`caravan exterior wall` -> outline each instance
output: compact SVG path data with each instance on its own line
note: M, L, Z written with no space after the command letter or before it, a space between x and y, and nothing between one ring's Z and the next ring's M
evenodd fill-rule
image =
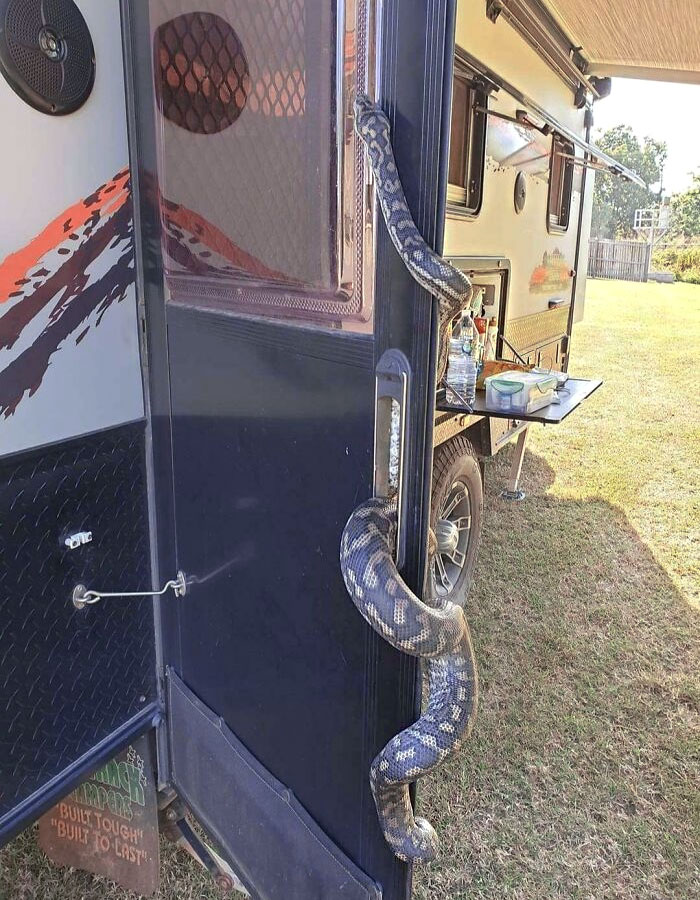
M479 106L486 100L489 114L484 114L486 133L480 209L471 213L455 199L455 192L449 186L445 231L445 253L451 257L496 256L509 259L511 270L506 332L519 349L531 349L529 344L540 332L542 340L567 330L568 311L576 284L575 321L582 316L585 285L585 263L592 191L592 172L587 172L582 234L582 270L574 280L580 211L585 169L580 165L568 166L570 182L560 187L570 190L570 204L558 222L556 212L551 210L550 179L564 176L552 163L554 136L509 120L528 112L532 122L540 125L534 112L523 109L523 103L501 88L478 100ZM458 5L455 38L458 69L461 56L467 61L463 71L470 76L469 60L518 89L572 131L585 137L584 110L576 110L571 89L501 16L494 24L486 17L484 4L461 1ZM518 174L526 192L522 208L518 213L514 200ZM581 149L559 144L555 149L582 158ZM537 314L539 318L528 323L520 320ZM459 93L455 90L453 102L459 102Z
M0 602L0 764L4 780L0 800L0 844L33 819L138 732L150 727L157 707L153 612L150 600L104 605L97 615L83 615L70 602L76 583L138 590L150 583L144 440L144 413L134 261L132 202L119 2L81 3L15 4L14 28L26 27L24 16L47 14L49 24L86 23L89 34L78 48L86 29L70 30L75 59L95 58L95 83L85 85L81 105L62 115L50 114L58 83L75 92L76 73L62 82L37 51L23 51L30 62L27 82L36 89L43 72L47 102L42 110L22 96L22 85L0 76L0 117L2 121L3 212L0 228L0 553L3 563ZM90 542L72 545L70 535L91 532Z
M24 102L3 79L0 83L0 116L7 130L0 151L5 178L3 185L4 214L0 228L0 456L63 440L142 418L144 408L140 370L134 265L132 209L118 2L79 6L91 33L97 65L94 85L83 106L67 115L48 115Z

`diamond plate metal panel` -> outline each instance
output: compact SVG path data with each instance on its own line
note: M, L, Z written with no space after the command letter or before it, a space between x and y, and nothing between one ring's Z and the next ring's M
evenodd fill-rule
M522 353L541 346L566 334L569 314L569 307L565 306L513 319L507 321L505 327L505 338Z
M156 681L152 600L106 600L79 612L72 606L71 593L77 581L96 588L133 590L150 586L148 529L142 425L107 432L0 463L0 753L0 818L156 698ZM93 541L73 550L65 548L65 537L79 531L92 531Z

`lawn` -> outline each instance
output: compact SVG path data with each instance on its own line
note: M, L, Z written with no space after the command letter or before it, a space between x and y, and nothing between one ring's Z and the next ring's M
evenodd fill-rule
M521 481L528 498L517 505L499 499L511 454L506 450L487 464L485 532L468 611L480 665L481 703L473 738L443 770L420 783L419 807L442 835L442 851L436 862L416 870L414 900L512 900L700 898L700 399L700 286L590 281L584 321L574 330L571 369L574 374L605 377L605 386L563 425L533 431ZM102 879L49 866L27 832L0 853L1 900L116 900L130 896ZM164 847L162 900L210 899L220 896L187 858Z

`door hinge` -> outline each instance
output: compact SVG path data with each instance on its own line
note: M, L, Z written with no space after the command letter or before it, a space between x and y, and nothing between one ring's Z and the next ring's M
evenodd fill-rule
M148 334L146 314L145 313L145 309L139 309L139 338L141 354L141 364L144 369L148 369L149 365L149 357Z
M86 606L94 604L104 598L131 598L163 595L172 588L176 597L184 597L187 591L187 583L185 575L182 571L178 571L176 578L167 582L160 590L129 592L110 592L88 589L82 584L77 584L74 588L72 594L73 605L78 609L82 609Z

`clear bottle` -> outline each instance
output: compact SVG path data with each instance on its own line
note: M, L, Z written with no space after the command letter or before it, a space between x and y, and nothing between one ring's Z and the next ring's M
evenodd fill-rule
M496 360L496 349L498 334L498 326L496 317L492 317L489 321L487 330L485 347L484 358L488 360Z
M461 328L459 336L467 353L472 355L473 351L473 346L476 341L476 328L470 315L465 315L461 321Z
M450 345L446 380L448 387L452 389L460 401L470 406L474 403L477 373L477 368L472 352L472 343L465 334L463 325L462 336L450 339Z
M466 341L463 345L463 352L466 362L466 384L464 394L464 398L469 405L473 406L476 394L476 383L478 375L478 366L474 351L476 344L474 343L467 344Z

